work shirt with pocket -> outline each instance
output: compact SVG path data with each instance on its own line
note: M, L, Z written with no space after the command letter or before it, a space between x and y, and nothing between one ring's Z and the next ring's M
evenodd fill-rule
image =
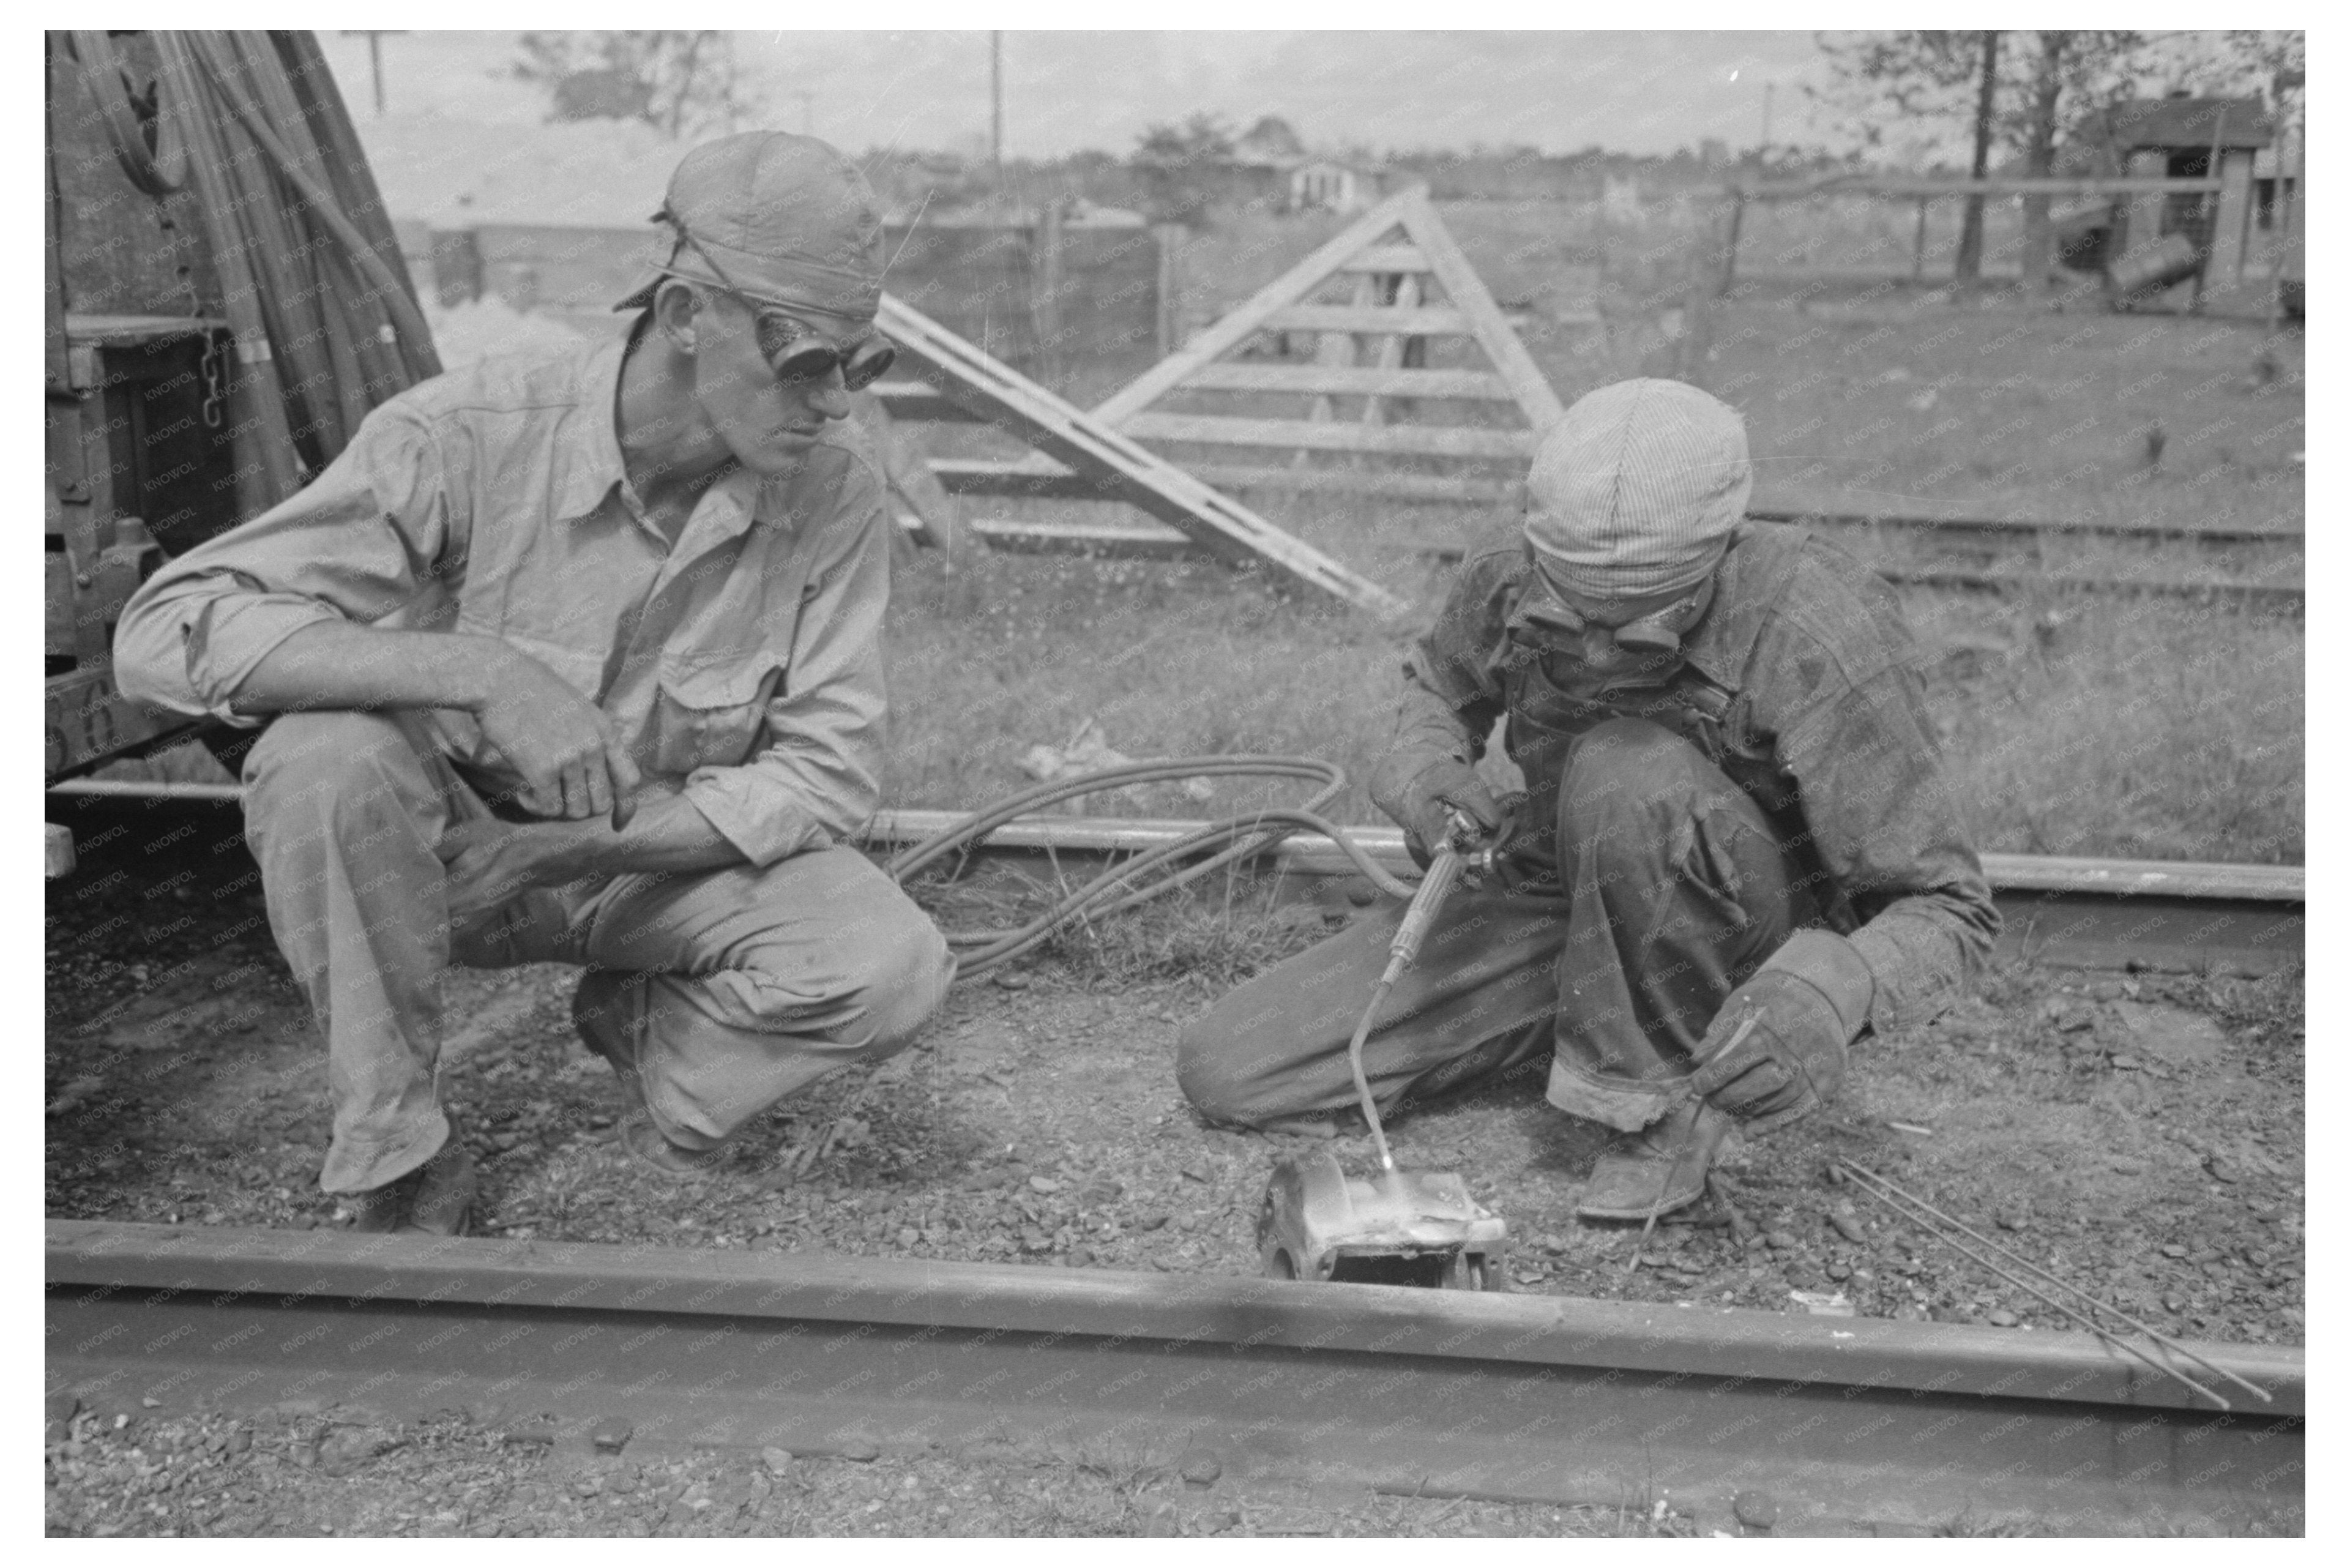
M1944 772L1916 669L1916 645L1885 582L1844 553L1791 525L1747 522L1738 527L1716 573L1713 604L1684 639L1685 663L1665 686L1581 698L1544 673L1546 661L1571 657L1523 613L1534 568L1521 547L1492 551L1467 562L1433 628L1409 650L1401 726L1409 737L1474 762L1495 719L1507 713L1506 744L1530 791L1510 847L1523 879L1535 886L1555 874L1550 840L1561 768L1576 736L1610 718L1641 717L1679 734L1756 803L1821 899L1829 927L1850 935L1877 981L1870 1019L1880 1033L1935 1016L1986 960L2001 926L1960 804Z
M372 411L348 447L311 484L265 514L163 566L129 603L116 630L116 680L128 695L182 712L254 726L232 703L249 672L288 636L319 620L494 637L538 660L605 712L654 792L682 793L754 867L832 843L857 830L876 807L886 703L879 633L889 590L889 543L883 477L866 437L850 423L832 423L790 474L771 481L737 468L702 493L672 546L653 523L627 478L614 419L626 343L617 340L559 356L493 358L422 382ZM467 711L432 709L430 728L447 755L494 783L520 782Z

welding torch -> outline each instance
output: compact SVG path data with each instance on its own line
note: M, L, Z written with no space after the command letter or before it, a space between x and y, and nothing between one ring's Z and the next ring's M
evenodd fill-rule
M1465 875L1473 881L1493 870L1502 836L1498 831L1487 838L1476 820L1457 810L1451 814L1448 837L1436 850L1390 943L1388 962L1349 1043L1348 1059L1363 1114L1374 1138L1383 1171L1395 1169L1376 1103L1362 1064L1362 1050L1378 1010L1397 980L1414 961L1448 896Z

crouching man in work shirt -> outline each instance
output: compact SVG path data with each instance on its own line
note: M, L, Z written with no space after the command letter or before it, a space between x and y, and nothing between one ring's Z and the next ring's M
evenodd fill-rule
M935 926L846 839L875 808L885 700L879 636L889 584L884 483L866 441L840 421L891 352L872 328L879 298L877 202L860 174L821 141L766 132L718 140L688 153L671 182L654 278L620 306L640 311L625 341L557 357L494 360L423 383L373 411L348 449L301 494L165 567L131 601L117 632L117 671L128 692L244 726L274 714L245 762L246 822L275 933L327 1036L334 1130L320 1179L369 1230L462 1228L473 1171L437 1094L445 965L585 964L573 1013L587 1044L611 1062L624 1091L619 1137L651 1169L690 1175L745 1120L831 1069L904 1047L944 996L954 965Z
M1732 410L1690 385L1649 379L1605 387L1578 401L1544 441L1531 468L1523 544L1470 560L1436 623L1407 657L1399 732L1371 787L1423 861L1458 815L1490 833L1505 815L1472 767L1497 716L1527 785L1492 879L1453 894L1414 966L1400 978L1363 1054L1372 1090L1384 1110L1549 1057L1550 1103L1617 1131L1596 1166L1579 1211L1596 1219L1638 1219L1694 1202L1726 1132L1783 1126L1835 1095L1854 1038L1931 1018L1987 955L1999 922L1923 710L1910 636L1882 581L1797 528L1743 520L1752 479L1742 424ZM1334 1112L1354 1103L1346 1048L1401 916L1359 924L1231 993L1180 1038L1181 1087L1209 1118L1246 1125Z

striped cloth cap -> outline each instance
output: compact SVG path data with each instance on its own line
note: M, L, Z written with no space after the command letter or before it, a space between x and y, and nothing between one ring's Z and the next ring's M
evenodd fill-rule
M1543 438L1530 468L1524 532L1547 573L1567 588L1600 598L1626 598L1671 592L1693 586L1711 573L1745 510L1753 483L1742 420L1734 410L1697 388L1674 380L1641 378L1600 388L1579 399Z

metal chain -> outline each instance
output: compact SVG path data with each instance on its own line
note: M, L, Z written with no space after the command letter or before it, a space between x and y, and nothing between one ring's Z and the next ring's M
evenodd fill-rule
M222 377L219 335L216 326L206 320L202 299L193 279L192 268L184 265L179 268L180 281L188 293L191 317L203 342L199 370L205 389L201 410L203 425L215 431L222 425L225 393Z
M207 428L217 430L222 422L224 396L222 380L218 334L208 327L203 332L203 348L200 366L205 389L202 410L203 421Z

